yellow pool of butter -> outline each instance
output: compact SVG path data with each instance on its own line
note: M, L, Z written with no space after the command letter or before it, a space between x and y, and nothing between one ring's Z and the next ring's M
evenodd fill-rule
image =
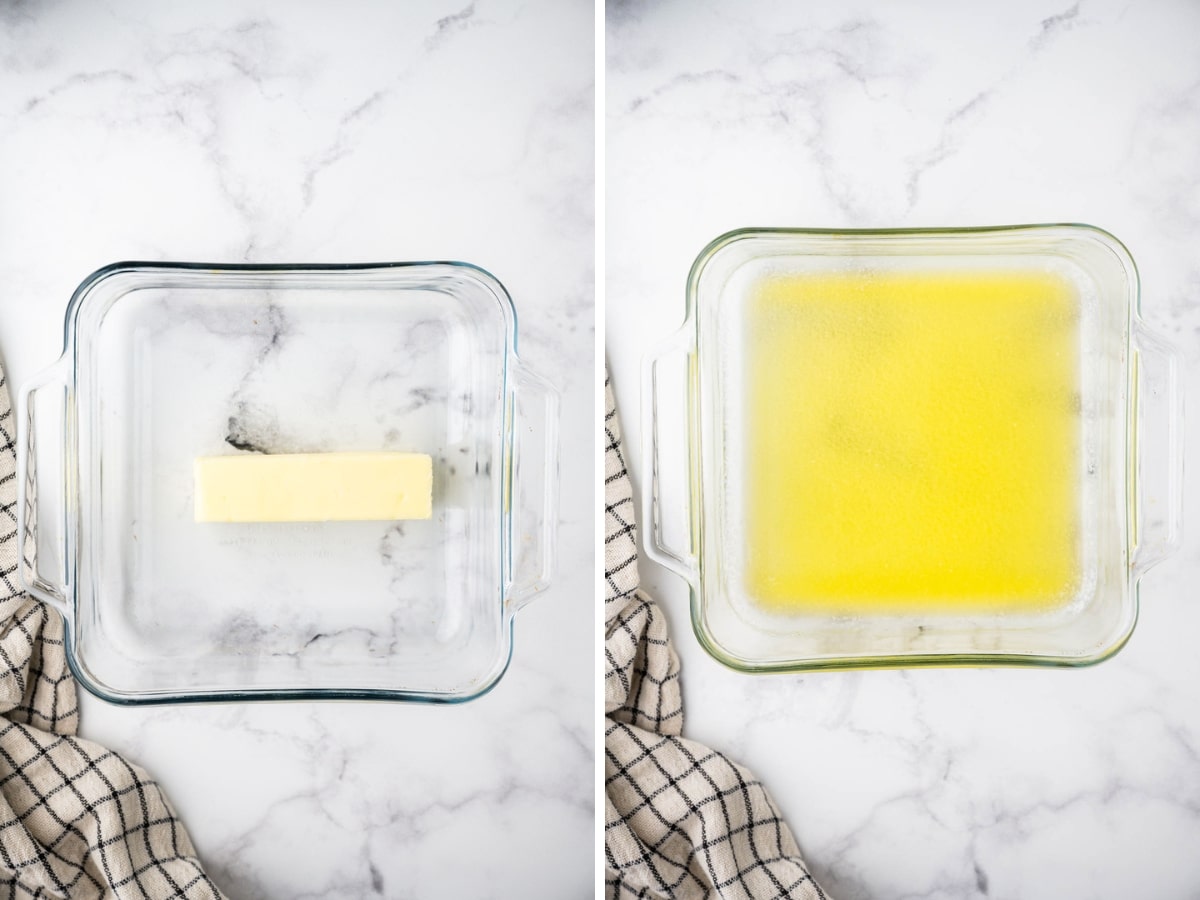
M196 522L293 522L428 519L432 511L432 458L425 454L389 452L337 452L333 453L238 455L197 458L194 463L195 502L194 515Z
M1068 602L1079 583L1079 296L1069 283L1048 272L946 272L774 276L760 281L746 307L747 365L746 590L758 605L777 612L1041 611Z

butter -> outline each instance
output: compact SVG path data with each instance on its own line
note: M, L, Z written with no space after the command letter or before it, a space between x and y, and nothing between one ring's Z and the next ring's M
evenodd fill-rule
M195 502L194 513L196 522L291 522L429 519L432 513L432 458L425 454L389 452L334 453L226 456L197 458L194 463Z
M1081 585L1080 298L1069 282L1048 272L1016 270L878 271L776 276L763 281L749 306L748 422L747 587L759 604L775 612L868 613L1046 611L1068 603Z

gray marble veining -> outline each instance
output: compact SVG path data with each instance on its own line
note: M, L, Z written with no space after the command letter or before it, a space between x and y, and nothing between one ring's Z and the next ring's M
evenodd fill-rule
M217 881L234 897L589 897L593 880L593 672L576 663L593 655L592 362L592 12L591 4L542 2L519 8L492 0L371 5L356 12L320 5L249 7L233 0L196 5L7 4L0 7L1 232L0 348L14 384L27 379L61 352L62 313L74 287L96 267L118 259L287 262L465 259L492 270L513 294L520 318L520 354L564 389L562 521L555 586L519 614L512 667L492 694L460 708L344 703L126 709L83 697L83 734L129 755L161 779ZM251 332L208 312L179 323L153 346L215 347L203 396L182 394L173 402L193 405L209 452L236 452L232 445L329 449L342 440L307 411L272 403L271 383L291 378L318 409L357 403L388 421L363 423L384 443L401 449L431 402L448 401L448 415L465 419L464 396L445 397L410 376L425 338L418 333L313 364L300 320L268 306ZM363 543L363 564L322 615L297 622L278 585L263 585L256 614L208 608L212 639L243 649L274 635L281 653L386 655L406 640L405 623L384 615L364 630L367 574L384 590L404 590L407 547L420 535L380 529ZM382 355L393 359L390 371L367 364Z
M1200 255L1200 174L1195 149L1200 143L1200 9L1190 2L1027 1L1008 5L754 2L734 5L705 1L610 4L607 37L607 354L634 464L643 435L638 415L640 360L682 321L687 268L709 239L742 226L888 227L1081 221L1109 229L1130 247L1141 271L1143 313L1151 327L1175 341L1188 362L1182 378L1190 403L1200 392ZM1193 896L1200 890L1200 710L1199 606L1189 590L1200 564L1200 494L1191 468L1185 474L1184 549L1142 580L1140 620L1129 644L1112 660L1086 670L928 670L751 677L722 670L689 635L686 588L670 574L644 565L645 588L665 604L681 654L690 734L744 762L773 789L818 880L842 900ZM1188 444L1197 447L1199 418L1189 409Z

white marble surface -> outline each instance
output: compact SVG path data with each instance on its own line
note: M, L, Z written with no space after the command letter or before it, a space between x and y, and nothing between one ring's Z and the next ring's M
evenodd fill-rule
M593 419L593 10L587 2L269 3L5 3L0 8L0 346L13 383L20 383L59 355L65 302L92 269L121 258L298 263L453 258L472 261L496 273L517 300L521 355L563 388L563 490L559 574L552 588L517 616L513 666L493 693L465 706L437 708L385 703L300 703L128 709L83 697L82 732L143 764L166 785L215 880L234 898L561 898L590 896L593 883Z
M707 241L730 228L754 225L853 227L1084 221L1110 229L1129 245L1141 269L1145 318L1184 349L1193 413L1186 437L1200 447L1200 130L1200 7L1191 2L1025 1L1007 4L840 2L735 4L675 1L614 3L608 11L606 349L630 448L640 443L638 367L644 354L682 321L687 268ZM1142 617L1127 648L1099 667L1080 670L925 670L754 677L729 672L707 657L689 631L683 582L645 563L646 586L666 604L683 663L688 734L732 753L772 786L818 879L838 898L1200 898L1200 609L1193 586L1200 575L1200 493L1192 470L1186 480L1184 550L1144 578Z

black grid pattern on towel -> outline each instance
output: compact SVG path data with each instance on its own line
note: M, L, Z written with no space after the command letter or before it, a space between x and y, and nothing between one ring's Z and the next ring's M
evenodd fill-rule
M615 408L610 399L605 412L605 577L606 581L605 614L606 621L611 621L624 607L628 598L637 590L639 579L637 564L637 535L632 490L620 441L620 431ZM611 386L606 380L606 395L611 398Z
M0 598L5 599L19 595L21 591L17 574L18 555L7 551L16 546L18 525L16 505L16 425L14 412L8 398L6 376L0 369L0 459L12 460L11 466L0 464L0 547L5 552L0 552Z
M17 569L22 563L21 546L27 555L32 549L32 542L23 542L18 534L16 449L17 429L4 372L0 368L0 709L10 720L33 725L60 734L75 734L78 722L78 709L74 682L66 663L63 622L59 614L22 593Z
M156 782L140 769L107 749L75 737L78 724L77 690L66 661L65 632L61 614L21 592L16 566L26 563L33 546L18 537L15 444L17 429L4 375L0 369L0 715L0 890L8 898L68 898L72 900L218 900L222 895L202 869L188 835Z
M661 610L641 594L635 594L607 629L605 647L607 667L605 672L606 714L615 721L633 725L659 734L678 735L682 729L683 712L678 659L667 637L667 623Z
M0 791L7 804L0 815L0 866L7 874L0 877L0 883L10 887L18 897L212 898L221 896L200 866L185 832L155 781L115 753L67 735L55 735L12 721L0 727Z
M605 680L606 714L617 720L662 733L679 734L682 721L682 703L678 680L679 662L668 642L665 618L657 607L638 593L637 537L632 490L621 446L619 424L610 385L606 383L607 401L605 417L605 494L606 636L605 647L606 661Z
M761 782L721 754L680 737L683 721L678 659L670 644L665 617L654 603L638 591L636 532L630 483L621 449L620 430L612 390L608 384L605 417L606 439L606 645L605 820L606 896L610 900L645 898L752 900L828 900L803 863L793 837Z

